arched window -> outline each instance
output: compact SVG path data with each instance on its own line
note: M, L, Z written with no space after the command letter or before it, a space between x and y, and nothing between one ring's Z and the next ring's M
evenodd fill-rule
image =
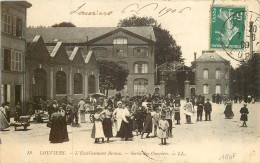
M148 57L148 48L144 47L138 47L134 49L134 57Z
M106 58L107 56L107 49L102 47L96 47L98 48L93 48L92 51L96 58Z
M204 84L203 87L203 94L206 95L209 93L209 85L208 84Z
M95 76L94 75L90 75L88 79L88 93L91 94L96 93L96 87Z
M127 57L127 50L128 52L127 45L127 38L123 38L119 37L118 38L114 38L113 40L114 50L114 56L119 57Z
M221 94L221 85L217 84L216 87L216 94Z
M209 72L208 69L204 69L203 72L203 79L208 79Z
M146 79L135 79L134 82L134 95L144 95L148 93L148 80Z
M216 69L216 79L220 79L221 77L221 71L218 67L218 69Z
M128 65L127 62L121 61L117 62L118 64L126 69L128 69Z
M76 73L74 76L74 94L82 94L83 92L83 82L82 75L80 73Z
M66 80L66 76L65 72L61 71L58 71L56 74L56 94L66 94L67 91L66 82L67 84Z
M134 65L134 73L148 73L148 63L146 62L135 62Z

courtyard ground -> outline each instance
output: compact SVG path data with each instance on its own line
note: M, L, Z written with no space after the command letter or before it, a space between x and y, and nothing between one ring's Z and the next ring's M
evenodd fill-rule
M216 162L235 162L233 163L243 162L247 163L252 162L260 162L260 132L259 128L260 116L260 103L248 104L249 111L247 128L241 126L240 115L239 111L243 104L233 104L233 111L235 115L233 119L225 119L224 112L224 104L213 104L212 121L204 121L204 114L202 122L196 122L196 113L192 118L193 124L185 124L185 118L183 113L181 113L181 125L173 125L173 137L167 140L167 146L160 145L160 139L156 138L149 138L143 139L139 136L135 136L133 141L123 141L119 138L111 138L111 143L98 144L94 144L94 140L90 137L93 124L89 122L88 117L86 123L82 123L80 127L74 127L68 126L68 129L70 141L59 144L52 144L48 141L50 129L46 127L46 123L40 124L31 124L26 131L20 130L15 132L13 126L4 131L0 132L1 143L0 148L0 163L50 163L55 162L70 163L93 162L97 163L102 162L188 162L200 163L203 162L207 163Z

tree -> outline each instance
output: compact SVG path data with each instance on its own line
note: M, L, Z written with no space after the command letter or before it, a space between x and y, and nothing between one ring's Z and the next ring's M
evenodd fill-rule
M258 53L254 53L256 54L253 54L251 59L250 59L246 62L242 62L238 68L236 70L236 74L237 76L236 81L238 94L242 95L244 98L244 100L246 100L248 95L252 95L258 99L259 101L260 97L260 54Z
M106 95L108 95L108 91L109 89L111 90L115 89L118 91L122 90L126 84L128 75L129 75L129 71L115 62L106 60L98 60L99 68L100 72L99 84L100 88L106 90Z
M73 23L69 22L63 22L59 23L57 25L57 23L51 26L52 27L76 27Z
M134 15L134 16L124 19L120 20L118 24L118 27L134 27L151 26L153 27L156 40L155 47L155 64L160 65L166 62L175 61L179 61L183 62L184 60L182 57L181 47L177 45L171 34L166 29L162 29L160 24L158 24L156 20L150 17L138 17Z

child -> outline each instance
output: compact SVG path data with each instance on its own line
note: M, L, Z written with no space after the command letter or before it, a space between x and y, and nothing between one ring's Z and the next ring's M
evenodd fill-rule
M156 106L155 111L152 115L152 120L154 128L154 137L157 137L157 130L159 122L160 117L159 108L157 107Z
M158 137L161 138L161 143L162 145L166 145L166 138L168 138L168 132L169 124L167 120L165 119L166 115L164 114L160 117L162 118L159 122L159 128Z
M249 114L249 112L247 106L246 108L247 104L244 104L244 108L243 106L240 111L241 115L241 116L240 120L243 121L243 125L240 127L247 127L246 122L248 119L247 114Z
M95 138L95 142L93 143L99 143L99 139L101 138L102 139L102 143L104 143L104 136L105 138L102 124L103 119L101 115L102 109L103 108L98 108L95 114L94 115L94 123L91 136L93 138Z

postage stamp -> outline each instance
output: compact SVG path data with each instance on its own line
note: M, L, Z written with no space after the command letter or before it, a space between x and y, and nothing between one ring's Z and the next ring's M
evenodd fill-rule
M210 32L210 49L221 49L225 48L226 50L231 49L243 50L245 48L240 44L244 42L245 34L245 12L246 8L241 6L237 7L231 6L218 6L212 5L211 8Z

